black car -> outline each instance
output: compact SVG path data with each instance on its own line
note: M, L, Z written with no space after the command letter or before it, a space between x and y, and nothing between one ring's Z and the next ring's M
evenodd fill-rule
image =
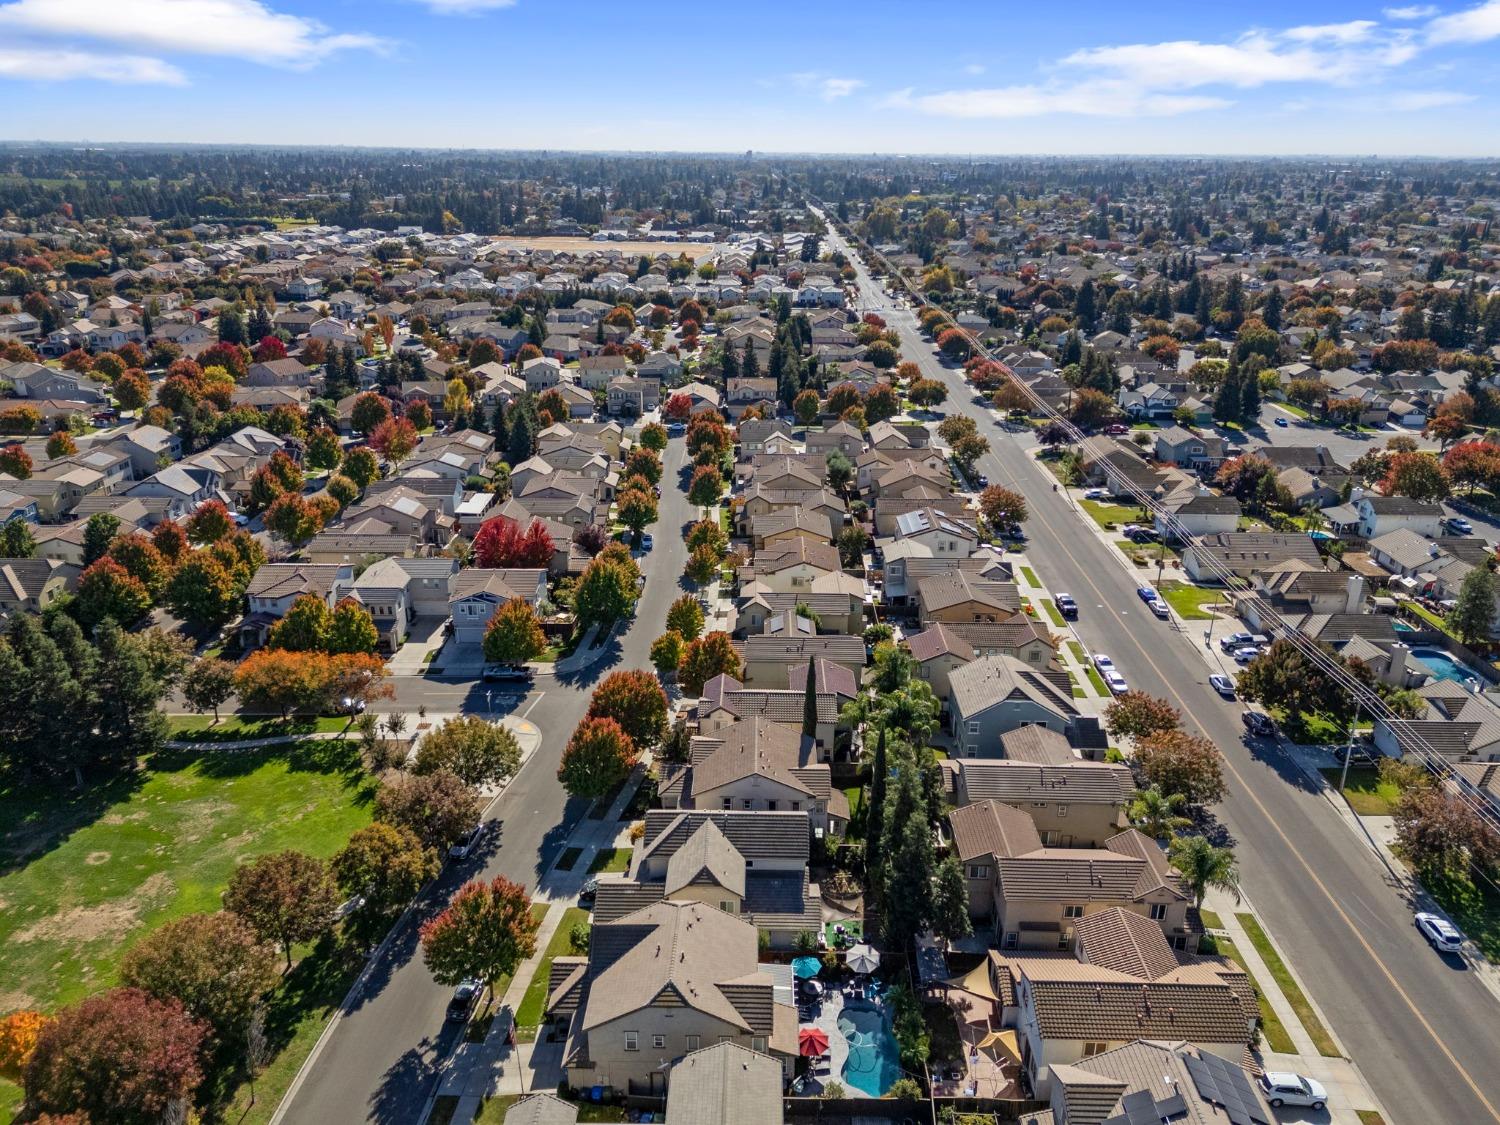
M1056 595L1055 603L1060 613L1064 619L1077 619L1079 611L1076 601L1070 594L1063 593Z
M455 1021L467 1021L478 1001L483 989L483 983L471 978L463 981L455 988L447 1008L447 1019Z
M485 664L482 675L483 682L530 683L533 678L533 672L529 667L523 664Z
M1242 714L1242 721L1251 734L1263 737L1271 737L1276 735L1277 729L1275 722L1268 716L1259 712L1247 711Z

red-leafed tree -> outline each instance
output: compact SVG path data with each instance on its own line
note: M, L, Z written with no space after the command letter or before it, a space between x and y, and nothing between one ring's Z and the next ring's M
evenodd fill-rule
M670 422L685 422L691 414L692 404L691 399L685 394L674 394L668 398L662 409L663 416Z
M473 542L473 553L477 565L484 567L548 567L555 551L555 543L543 522L535 518L523 529L518 521L504 516L495 516L483 523Z
M189 518L187 525L188 538L195 544L202 545L215 543L225 538L234 530L234 523L225 505L219 500L208 500L201 503Z
M631 739L618 722L611 718L585 718L578 726L563 753L557 776L570 795L592 799L600 798L610 793L625 780L636 759L636 749Z
M267 362L287 358L287 351L284 343L278 337L269 335L260 339L253 352L253 357L256 362Z
M368 392L357 397L351 409L351 425L356 432L369 435L382 423L391 417L390 404L384 396L374 392Z
M594 691L586 718L613 718L628 735L636 747L647 748L658 744L667 729L668 699L657 678L645 670L621 670L606 676Z
M420 935L425 963L439 984L455 985L466 979L480 979L491 992L499 979L510 976L535 950L540 920L532 914L530 898L522 886L498 875L492 882L472 881L459 890L446 909L422 925Z
M380 423L369 436L371 446L392 462L398 463L411 453L416 446L419 439L416 427L409 418L392 418Z

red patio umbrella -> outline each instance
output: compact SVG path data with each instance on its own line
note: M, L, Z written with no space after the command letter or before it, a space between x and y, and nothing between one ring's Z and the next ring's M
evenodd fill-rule
M799 1053L804 1056L817 1057L826 1053L829 1045L828 1033L817 1027L804 1027L799 1030Z

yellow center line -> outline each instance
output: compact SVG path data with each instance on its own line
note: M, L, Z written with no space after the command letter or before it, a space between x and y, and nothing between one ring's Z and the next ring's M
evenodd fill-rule
M1500 1114L1422 1013L1387 965L1376 952L1300 851L1281 828L1244 777L1222 753L1221 760L1244 792L1305 872L1309 880L1323 895L1358 943L1380 970L1393 990L1402 1000L1416 1019L1496 1122L1500 1122ZM1085 568L1080 568L1084 579L1095 592L1100 603L1130 637L1142 656L1163 682L1184 713L1203 731L1207 728L1162 670L1133 636L1126 624ZM1063 537L1041 511L1033 513L1061 543ZM1015 478L996 453L995 458L1005 476L1014 484Z

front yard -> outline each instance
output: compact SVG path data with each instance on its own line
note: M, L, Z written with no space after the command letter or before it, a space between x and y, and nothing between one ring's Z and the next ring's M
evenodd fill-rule
M1343 795L1353 811L1360 816L1386 816L1393 815L1396 803L1400 800L1400 788L1393 783L1382 781L1377 769L1368 766L1350 767ZM1320 771L1329 783L1336 788L1342 773L1341 767L1327 767Z
M590 913L581 907L568 907L547 945L517 1009L515 1019L519 1038L534 1038L543 1016L551 965L555 957L583 953L587 949L577 949L573 943L572 932L575 926L590 923Z
M1211 589L1173 581L1164 581L1159 587L1159 593L1177 615L1184 620L1208 620L1215 616L1204 607L1219 603L1223 603L1226 595L1222 589Z
M1084 511L1102 528L1107 530L1125 523L1139 522L1144 518L1143 511L1139 506L1114 504L1084 499L1080 503Z

